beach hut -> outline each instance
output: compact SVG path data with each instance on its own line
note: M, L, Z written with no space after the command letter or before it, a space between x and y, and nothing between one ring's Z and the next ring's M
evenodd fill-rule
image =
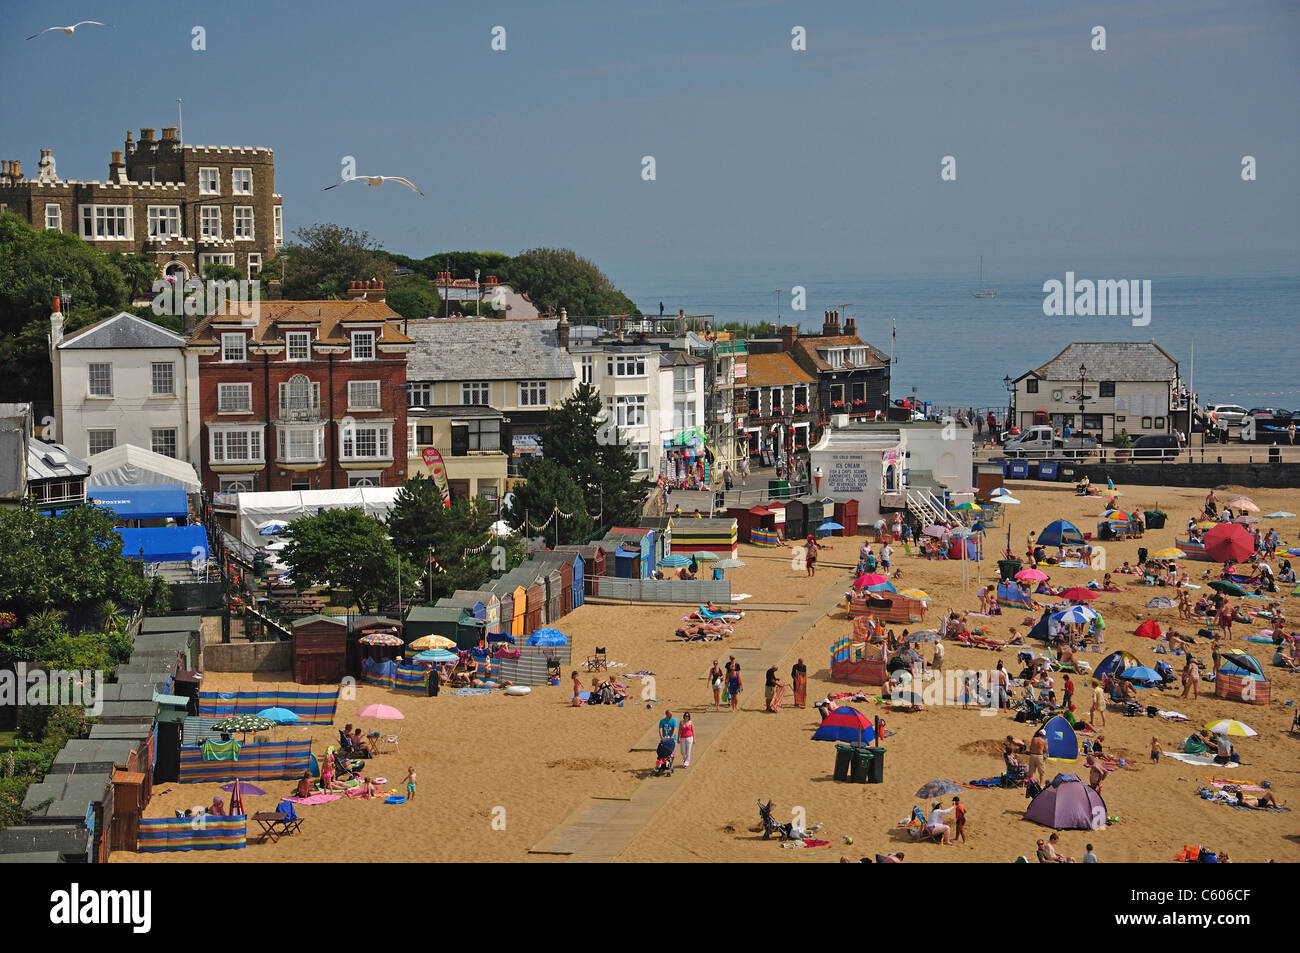
M1093 788L1071 775L1058 775L1051 784L1033 799L1025 813L1026 819L1057 830L1073 829L1100 830L1106 828L1107 812L1103 799Z
M478 590L456 590L453 594L453 598L457 600L473 600L482 604L483 608L482 617L486 624L489 631L501 631L499 627L501 623L500 600L497 594L485 588Z
M535 560L531 564L538 580L545 586L546 596L544 619L544 625L554 625L567 613L566 600L567 595L564 583L562 566L568 565L570 576L569 588L571 589L571 564L557 560Z
M840 531L834 531L833 535L857 535L859 523L858 524L859 503L858 499L852 498L846 500L836 501L825 511L833 513L834 521L839 523L845 528Z
M348 626L345 618L312 615L295 621L293 625L293 662L294 682L305 685L338 683L348 672Z
M1079 746L1077 737L1073 727L1064 717L1058 715L1052 718L1043 725L1047 743L1047 756L1049 760L1072 762L1077 761L1079 752Z
M411 642L428 635L439 635L458 642L458 626L463 609L458 607L416 606L410 609L406 618L406 643Z
M728 516L724 518L679 518L671 520L665 536L672 539L671 548L675 553L688 554L699 551L715 553L724 558L735 558L738 539L738 522L734 517Z
M468 613L471 617L485 621L486 610L482 601L474 597L469 597L462 599L453 597L441 597L436 601L435 606L445 608L458 608Z
M639 546L631 545L624 542L619 544L614 552L615 571L614 575L619 578L641 578L641 554Z
M529 583L525 591L525 612L523 628L523 632L532 632L543 627L547 609L546 584L540 579L536 579Z
M799 539L805 537L809 531L809 497L797 497L785 502L785 535L787 540ZM821 504L818 499L817 507L820 512ZM814 528L817 523L813 523Z
M587 570L587 564L586 559L577 547L558 547L552 552L557 556L571 557L570 568L569 602L568 600L569 612L584 604L585 590L585 577Z
M749 508L737 507L727 509L727 515L736 521L737 527L737 540L741 543L750 543L754 530L774 530L774 517L772 511L767 507L760 504Z
M87 831L90 849L86 861L94 863L107 863L112 844L111 823L114 806L114 792L112 782L112 768L92 769L88 767L84 773L48 774L43 780L28 787L22 807L30 813L31 820L38 824L45 823Z
M569 545L556 547L554 551L558 553L574 553L581 556L583 563L583 579L586 593L590 593L592 585L590 580L607 574L606 548L600 544L590 544L581 546ZM575 570L575 589L577 584Z
M139 793L139 808L141 812L149 805L152 793L152 774L155 737L155 725L151 722L141 722L136 724L116 725L95 724L91 726L89 736L91 740L125 740L134 745L136 754L133 770L142 772L143 776Z

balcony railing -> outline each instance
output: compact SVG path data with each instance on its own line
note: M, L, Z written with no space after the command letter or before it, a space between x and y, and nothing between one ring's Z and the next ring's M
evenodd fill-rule
M319 400L280 402L278 419L284 421L320 421L321 405Z

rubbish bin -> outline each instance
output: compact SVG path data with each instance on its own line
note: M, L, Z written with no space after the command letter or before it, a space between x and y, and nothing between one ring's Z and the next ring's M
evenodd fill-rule
M1268 462L1271 464L1276 464L1281 462L1281 456L1280 447L1275 444L1269 447L1268 454Z
M1167 515L1161 511L1144 511L1144 517L1146 528L1151 529L1163 529L1167 518Z
M836 744L836 757L833 777L835 781L844 782L849 780L853 754L852 745Z
M1022 568L1019 560L998 560L998 566L1002 581L1013 581L1015 574Z
M768 493L770 498L784 500L789 498L789 480L768 480Z
M1148 549L1144 547L1137 548L1138 564L1141 565L1147 561Z
M867 776L867 783L883 783L884 767L884 759L885 749L880 747L873 747L867 749L871 756L869 763L869 768Z
M864 745L855 745L852 749L852 763L851 778L853 783L864 784L869 782L871 771L870 765L874 760L871 749Z

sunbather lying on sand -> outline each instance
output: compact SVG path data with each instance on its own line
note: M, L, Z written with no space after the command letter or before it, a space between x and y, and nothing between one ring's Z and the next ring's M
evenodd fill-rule
M1239 788L1235 793L1237 804L1255 810L1265 810L1282 808L1286 806L1285 802L1278 803L1272 791L1265 791L1257 797L1247 797Z
M691 641L709 641L719 639L732 633L731 626L715 623L688 623L674 632L678 637Z

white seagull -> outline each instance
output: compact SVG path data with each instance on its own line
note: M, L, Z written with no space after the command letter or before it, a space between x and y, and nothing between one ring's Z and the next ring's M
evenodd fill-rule
M73 35L78 27L85 25L98 25L107 27L111 25L98 21L84 20L69 26L53 26L37 33L27 38L29 40L34 39L46 33L54 31L61 31L68 35Z
M388 176L350 176L330 186L324 187L323 191L335 188L353 181L365 181L370 187L379 187L388 182L395 182L403 184L420 195L425 195L413 183L404 177Z

